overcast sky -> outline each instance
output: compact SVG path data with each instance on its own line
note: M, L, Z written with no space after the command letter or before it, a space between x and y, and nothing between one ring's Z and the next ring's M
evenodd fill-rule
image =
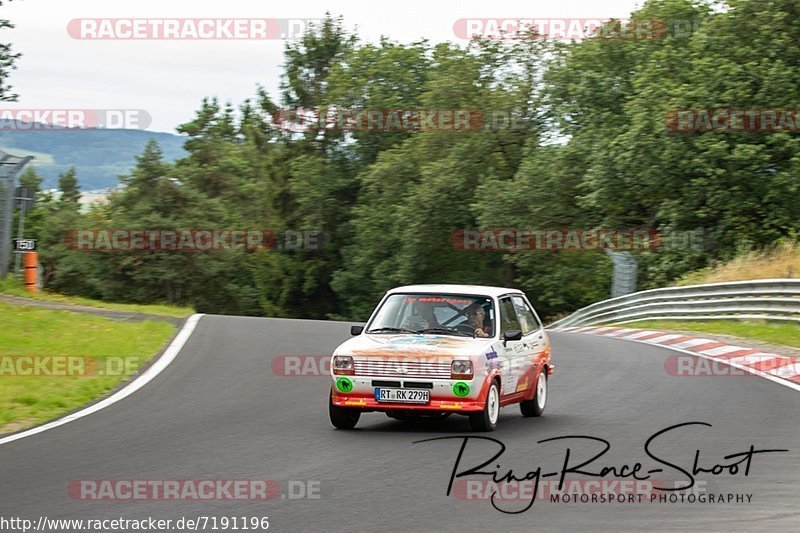
M322 18L326 11L343 16L347 27L356 31L362 40L375 41L382 35L405 43L425 37L433 42L458 41L453 29L454 21L463 18L625 18L641 3L633 0L565 0L558 2L507 0L403 0L399 1L301 0L282 2L235 0L214 1L190 0L15 0L0 7L0 18L11 19L17 29L3 31L1 41L13 43L14 50L24 54L10 80L20 97L17 104L3 104L0 108L49 109L144 109L153 117L149 130L173 132L176 126L191 119L204 96L215 96L236 105L254 94L257 84L264 85L276 101L284 43L280 40L211 40L207 41L101 40L81 40L72 38L66 29L70 20L86 18Z

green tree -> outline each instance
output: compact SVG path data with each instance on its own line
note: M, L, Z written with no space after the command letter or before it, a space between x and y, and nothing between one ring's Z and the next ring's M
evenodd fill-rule
M358 189L348 152L341 147L345 141L343 132L312 125L301 133L274 131L275 147L260 158L267 173L266 188L270 209L267 217L261 219L279 237L290 231L313 231L325 236L324 247L319 250L273 252L254 256L248 264L259 293L262 311L268 315L324 318L340 309L329 281L341 264L341 251L350 239L349 220ZM314 27L296 42L288 44L285 51L286 62L281 87L283 108L314 110L323 114L330 104L330 75L356 45L356 38L344 29L341 18L326 17L319 27ZM270 103L261 97L261 109L269 111Z
M38 174L33 166L27 166L26 170L19 177L20 186L27 187L32 195L35 195L40 192L43 179Z
M81 196L75 169L74 166L59 176L58 184L61 195L58 202L65 205L65 206L77 208Z
M617 38L617 23L611 21L596 37L573 43L555 43L539 38L470 42L466 45L392 42L362 43L332 16L286 47L279 106L310 110L323 117L344 110L468 110L485 122L473 131L366 131L312 124L300 131L287 131L273 120L280 109L263 88L238 107L205 98L193 119L178 128L186 137L187 157L166 165L156 143L149 144L108 205L79 215L74 171L61 177L62 200L42 202L37 230L46 246L49 283L62 289L128 301L190 303L207 311L315 318L365 318L383 292L396 284L436 281L511 285L525 289L545 316L554 316L608 296L612 264L603 253L575 252L500 253L460 251L451 240L456 231L481 227L630 229L646 227L665 232L703 230L706 247L677 246L638 253L641 287L661 286L689 271L746 248L763 246L800 232L800 141L795 134L768 132L678 132L670 130L663 117L678 108L794 109L799 98L800 6L793 0L752 1L647 0L631 19L664 21L666 32L639 39ZM316 230L326 235L322 250L183 254L169 253L75 254L59 247L65 227L102 228L257 228L282 236L291 231Z
M16 62L22 55L12 51L12 45L9 43L0 43L0 101L17 101L18 95L13 92L13 88L8 81L11 71L17 69ZM0 30L7 29L12 29L15 27L8 19L0 19ZM0 7L4 3L0 1Z
M75 170L73 168L60 175L59 182L60 196L57 201L53 201L48 197L46 203L40 206L42 217L37 229L38 244L40 252L39 259L44 270L43 281L46 287L65 294L92 294L92 265L85 261L84 253L73 250L70 244L74 239L76 232L80 230L84 221L81 215L78 201L80 197L79 185Z
M532 79L538 78L545 47L523 42L511 49L487 42L478 42L465 49L443 44L435 47L419 100L422 108L472 110L487 118L485 126L474 131L424 131L415 133L398 145L381 153L375 162L360 175L360 194L351 223L354 233L352 244L346 248L344 265L334 276L333 287L346 305L346 316L364 318L382 292L394 285L421 282L444 282L511 285L517 283L513 267L496 254L465 252L453 245L453 233L477 226L480 213L476 208L482 202L481 185L490 181L503 182L513 177L520 163L523 146L527 143L536 144L541 134L535 103L537 96ZM522 46L531 54L523 64L518 63ZM498 116L507 118L505 126L491 122ZM510 128L508 123L513 116L518 127Z

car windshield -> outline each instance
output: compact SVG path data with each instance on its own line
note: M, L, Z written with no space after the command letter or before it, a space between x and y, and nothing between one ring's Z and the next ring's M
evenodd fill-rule
M406 333L479 337L487 337L492 336L495 315L491 298L478 296L451 294L394 294L385 299L370 325L367 333L378 334Z

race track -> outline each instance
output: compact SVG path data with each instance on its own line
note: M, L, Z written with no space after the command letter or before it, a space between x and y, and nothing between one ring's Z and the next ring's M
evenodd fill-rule
M503 472L512 467L520 476L542 464L544 470L561 467L568 446L573 454L590 457L598 445L585 439L537 444L541 439L573 435L593 436L611 441L611 449L594 466L642 463L648 468L658 465L644 452L644 442L657 431L685 422L705 422L713 425L678 428L657 440L657 455L690 469L699 448L703 465L725 464L724 455L755 449L790 449L786 452L754 455L749 474L698 475L708 492L752 494L750 503L557 503L541 500L521 514L501 514L486 500L465 500L445 494L461 441L412 442L447 435L470 436L467 418L454 416L437 423L409 423L392 420L380 413L364 414L356 431L335 431L329 423L327 409L330 378L277 376L270 365L275 355L326 354L349 336L349 324L317 321L204 316L175 361L150 383L121 402L69 424L0 446L0 515L30 518L179 518L205 515L251 517L267 516L274 531L453 531L610 530L789 531L800 526L800 397L797 392L756 377L675 377L664 370L668 349L612 339L569 333L551 333L557 372L552 376L547 411L542 419L522 419L516 405L502 409L497 432L486 434L503 442L508 448L500 460ZM142 501L114 502L73 499L67 492L70 481L86 479L220 479L319 481L319 499L274 499L267 501ZM491 456L490 442L471 441L461 465ZM525 501L504 503L506 510L525 508ZM660 477L666 480L685 479L668 469Z

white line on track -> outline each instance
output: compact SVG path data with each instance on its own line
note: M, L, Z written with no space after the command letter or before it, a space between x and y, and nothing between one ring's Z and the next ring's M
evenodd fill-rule
M108 397L79 411L40 426L18 433L0 439L0 445L8 443L52 429L97 412L129 396L147 384L164 370L176 357L189 338L203 314L195 314L188 318L180 332L176 336L158 360L154 363L141 375L125 387Z

